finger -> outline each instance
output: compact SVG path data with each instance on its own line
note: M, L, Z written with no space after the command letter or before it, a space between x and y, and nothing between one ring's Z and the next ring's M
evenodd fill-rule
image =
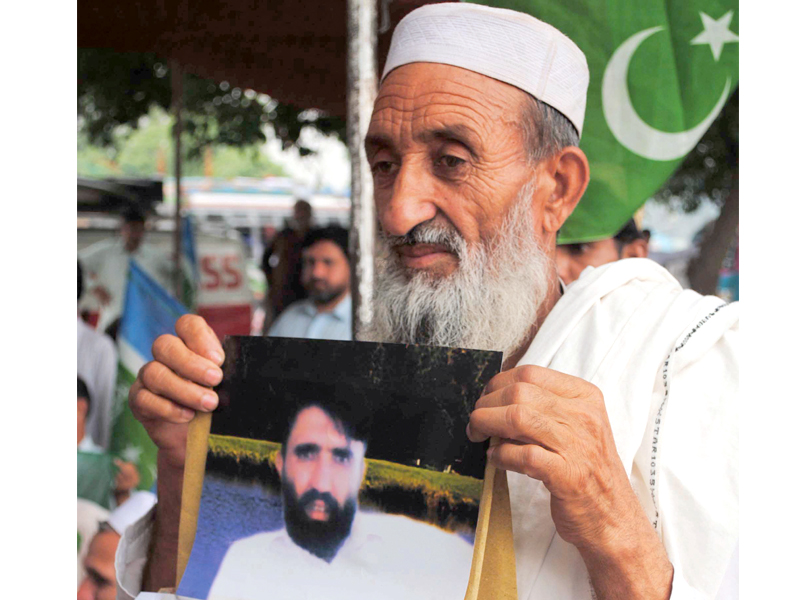
M534 365L524 365L500 373L491 379L484 391L484 396L497 390L515 383L530 383L564 397L576 397L582 393L589 384L584 380L555 370Z
M182 378L177 375L164 365L154 361L143 366L139 375L145 389L155 394L175 402L193 410L209 412L215 409L218 404L218 396L214 391Z
M563 426L544 415L530 404L516 404L509 406L477 409L471 413L467 434L472 442L480 442L492 437L496 437L511 440L522 443L533 443L541 445L549 449L554 449L563 447L564 434L561 430Z
M553 393L543 389L535 384L522 382L516 382L484 395L476 402L475 408L489 408L516 404L537 403L541 404L543 409L555 403L556 397Z
M174 336L167 334L158 337L154 343L152 349L154 359L184 379L206 386L216 385L222 380L223 374L221 369L217 364L189 349L182 340Z
M150 420L164 420L176 424L181 424L189 422L194 416L194 411L153 393L142 387L130 401L130 406L133 413L136 418L141 421Z
M189 349L195 353L210 360L216 365L221 366L224 360L224 353L218 338L214 332L204 319L196 315L183 315L176 323L175 327L177 334Z
M553 482L559 478L564 466L564 458L536 444L518 444L506 441L490 447L487 453L487 458L490 463L498 468L523 474L529 477L542 481L549 489Z

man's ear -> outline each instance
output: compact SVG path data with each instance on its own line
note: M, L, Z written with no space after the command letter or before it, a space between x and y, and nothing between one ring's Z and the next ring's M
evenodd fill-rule
M644 239L637 239L623 246L621 254L621 258L647 258L648 254L648 242Z
M588 160L582 150L577 147L569 146L553 156L542 161L542 165L553 184L545 201L541 222L545 235L554 237L577 205L585 191L589 181L590 175Z
M276 453L275 460L275 466L280 478L282 476L283 468L283 455L281 449Z

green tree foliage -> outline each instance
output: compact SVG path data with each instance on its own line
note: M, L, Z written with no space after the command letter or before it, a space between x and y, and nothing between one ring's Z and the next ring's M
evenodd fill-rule
M172 118L160 108L152 108L150 113L139 120L137 129L128 132L124 126L112 134L112 147L103 147L90 144L85 133L80 132L78 136L78 176L97 178L120 176L141 177L154 177L159 175L159 166L166 173L172 173L174 157L173 141L171 137ZM285 171L266 157L259 146L237 147L214 145L209 147L213 176L222 178L247 177L284 176ZM185 176L199 176L205 174L204 157L197 157L184 161L182 170ZM189 144L189 134L183 134L183 144Z
M285 148L296 145L302 156L312 151L297 142L303 127L311 126L326 134L345 139L344 119L327 116L316 111L285 105L262 94L232 86L226 81L218 83L189 74L184 75L184 130L186 134L186 154L189 159L200 159L205 148L213 144L240 148L262 144L266 141L265 126L271 126ZM167 62L151 53L121 53L100 49L78 49L78 120L80 129L90 144L103 147L116 148L121 131L138 129L140 121L154 106L169 111L172 93L170 71Z
M702 233L699 251L690 263L687 272L692 289L705 294L716 293L720 270L726 257L737 242L739 215L738 173L739 161L738 148L739 100L737 88L717 118L692 152L688 154L680 167L656 195L654 200L691 212L697 209L703 199L708 198L721 208L719 218Z
M737 88L731 96L722 111L696 146L686 157L680 167L655 196L655 200L681 209L686 212L692 212L698 208L705 197L719 206L724 205L738 178L738 146L739 100Z

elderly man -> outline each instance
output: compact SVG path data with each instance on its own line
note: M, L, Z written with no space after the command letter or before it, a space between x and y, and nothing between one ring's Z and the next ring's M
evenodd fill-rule
M339 400L318 399L301 403L288 429L280 451L276 457L276 469L280 473L285 527L276 531L259 533L234 542L225 555L209 592L209 600L231 598L243 600L262 598L267 589L271 600L292 600L323 597L327 600L388 599L463 600L471 567L472 546L457 535L404 516L359 510L358 493L366 473L365 453L367 448L365 427L347 422L340 414L353 412Z
M375 202L382 236L373 322L360 338L504 350L504 371L491 381L472 414L468 432L474 441L494 438L488 460L508 472L519 598L714 598L736 547L738 525L736 307L682 289L668 273L650 261L620 261L587 274L564 292L559 285L554 259L557 232L582 196L589 180L589 165L578 145L585 107L588 71L582 52L557 30L525 14L452 2L413 10L396 28L365 144L374 177ZM178 337L161 337L154 346L155 361L144 367L130 393L131 406L159 447L159 501L145 587L169 586L173 578L187 424L196 411L212 411L218 402L210 388L221 380L222 348L210 329L197 317L185 317L176 324ZM142 521L136 535L147 540L151 524Z

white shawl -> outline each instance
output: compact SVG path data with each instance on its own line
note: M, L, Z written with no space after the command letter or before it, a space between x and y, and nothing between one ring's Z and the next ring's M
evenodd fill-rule
M599 387L603 394L618 451L641 503L664 544L675 570L672 598L714 598L738 541L738 365L735 346L738 335L738 304L727 305L718 298L684 290L668 272L648 259L628 259L586 271L566 289L519 363L544 366L588 380ZM519 474L508 473L520 600L588 599L593 596L587 571L576 548L559 538L550 514L550 495L542 483Z

